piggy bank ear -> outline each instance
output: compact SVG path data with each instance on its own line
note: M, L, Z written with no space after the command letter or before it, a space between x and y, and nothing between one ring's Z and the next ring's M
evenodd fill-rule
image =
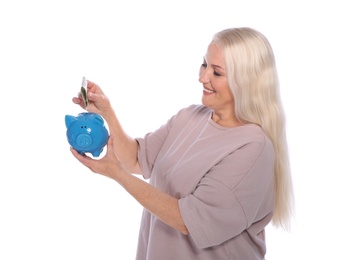
M97 122L103 125L104 124L104 120L103 119L100 115L96 114L94 114L92 120L95 122Z
M73 122L79 120L75 117L70 115L66 115L65 118L65 123L67 128L69 128L69 127Z

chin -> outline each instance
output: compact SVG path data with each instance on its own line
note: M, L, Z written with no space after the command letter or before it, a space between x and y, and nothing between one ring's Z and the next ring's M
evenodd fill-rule
M211 108L211 104L208 102L203 98L202 99L202 104L207 107Z

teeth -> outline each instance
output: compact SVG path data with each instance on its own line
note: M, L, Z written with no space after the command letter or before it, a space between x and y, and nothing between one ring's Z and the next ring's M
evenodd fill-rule
M215 91L211 90L204 88L204 91L208 93L215 93L213 92Z

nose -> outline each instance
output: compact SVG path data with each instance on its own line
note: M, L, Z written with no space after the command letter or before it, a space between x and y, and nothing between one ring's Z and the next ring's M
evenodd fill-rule
M209 77L207 68L201 67L199 73L199 82L204 84L210 82L210 77Z

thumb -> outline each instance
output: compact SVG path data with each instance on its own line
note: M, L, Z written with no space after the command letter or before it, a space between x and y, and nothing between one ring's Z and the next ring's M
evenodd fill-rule
M107 153L113 153L115 156L114 149L114 137L111 135L110 134L107 144Z
M114 136L112 135L110 135L107 143L109 147L110 146L112 149L113 147L113 145L114 141L113 143L114 139Z

